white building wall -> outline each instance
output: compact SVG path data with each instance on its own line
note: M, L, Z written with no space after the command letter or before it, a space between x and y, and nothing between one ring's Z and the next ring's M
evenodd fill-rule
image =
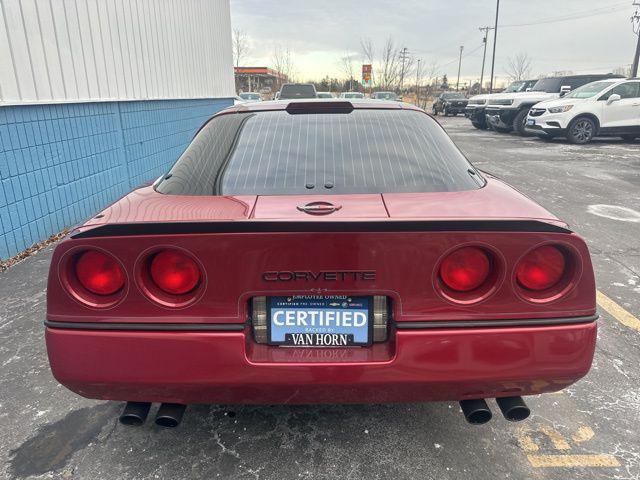
M0 0L0 105L33 103L171 99L215 98L235 96L229 0Z

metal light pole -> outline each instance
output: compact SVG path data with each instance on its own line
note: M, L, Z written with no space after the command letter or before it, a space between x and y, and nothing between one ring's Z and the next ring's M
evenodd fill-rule
M494 79L495 55L496 51L497 37L498 26L499 10L499 4L500 0L497 0L495 21L494 34L493 52L492 57L491 77L490 84L490 92L488 93L493 93Z
M640 11L638 8L632 17L632 21L634 24L634 33L637 33L638 39L634 58L631 71L631 78L634 78L638 76L638 69L640 57ZM633 6L640 7L640 2L635 0ZM636 21L638 24L638 31L636 31L635 26Z
M459 62L458 73L457 78L456 91L459 91L459 87L461 68L461 63L464 46L460 46Z
M416 79L416 105L419 106L420 102L419 103L420 97L420 92L419 88L420 78L420 65L421 59L417 59Z

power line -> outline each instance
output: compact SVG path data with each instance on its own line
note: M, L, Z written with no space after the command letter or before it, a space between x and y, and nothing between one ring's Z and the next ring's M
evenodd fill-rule
M400 92L402 92L403 85L405 73L405 63L409 58L409 54L408 50L405 46L400 52L400 59L402 62L400 77Z
M485 27L479 27L479 31L484 32L483 42L484 48L483 56L481 73L480 82L480 93L482 93L484 73L485 64L486 56L486 52L488 40L488 32L494 28L486 25Z
M582 13L566 14L561 16L542 19L533 22L517 24L504 24L498 25L502 28L523 27L562 22L576 20L615 13L624 10L628 5L627 1L623 4L611 5L607 7L592 10L588 13ZM623 8L622 5L626 5Z
M462 56L463 59L468 57L482 48L484 48L482 44L472 50L468 52ZM438 65L439 70L440 69L447 66L452 64L458 61L458 59L457 58L450 61L440 65Z
M638 73L638 67L640 59L640 0L635 0L633 4L636 8L635 12L631 18L632 24L634 31L638 37L636 49L632 66L631 71L631 77L633 78L637 77ZM635 28L636 24L638 25L638 29Z

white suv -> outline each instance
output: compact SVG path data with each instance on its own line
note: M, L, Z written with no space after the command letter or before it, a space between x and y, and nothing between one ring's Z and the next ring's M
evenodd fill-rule
M597 81L580 87L561 99L541 102L533 106L529 112L526 123L526 130L545 139L550 139L557 136L565 136L571 143L580 144L588 143L594 136L618 136L629 142L640 137L640 78L635 79L610 79Z

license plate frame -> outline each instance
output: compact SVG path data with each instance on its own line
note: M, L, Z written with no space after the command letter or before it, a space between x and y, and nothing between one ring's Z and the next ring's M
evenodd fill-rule
M288 296L272 296L266 298L266 308L267 344L274 346L306 348L351 348L372 346L373 341L374 320L373 311L373 296L327 295L292 295ZM294 331L290 330L288 326L283 328L279 326L274 327L273 320L274 309L285 309L308 312L312 310L322 309L334 311L356 311L361 312L366 311L366 326L357 328L350 333L343 331L344 327L318 326L319 331L311 331L305 332L297 331L302 328L298 325L292 327ZM351 335L347 345L305 344L296 344L289 335L301 333L311 333L317 341L316 334L325 335L330 334ZM356 334L360 336L366 331L366 340L356 339ZM339 306L334 305L329 308L325 308L331 303L339 303ZM278 338L274 339L274 333ZM343 306L345 302L347 306Z

